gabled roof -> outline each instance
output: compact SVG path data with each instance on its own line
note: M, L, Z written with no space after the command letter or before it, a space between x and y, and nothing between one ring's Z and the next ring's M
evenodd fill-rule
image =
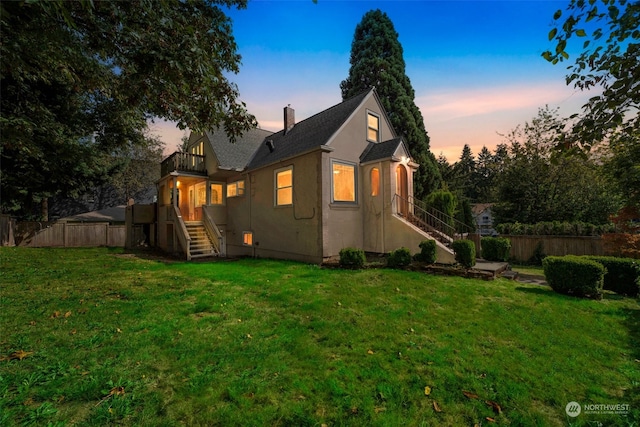
M205 132L216 156L220 169L233 170L243 170L249 162L252 156L265 139L274 133L273 132L257 128L247 131L233 144L222 127L217 129Z
M249 163L248 168L255 169L308 151L326 144L374 89L369 89L311 117L297 123L288 131L283 130L269 136L258 148L255 155ZM274 148L272 152L266 144L266 140L272 140Z
M392 158L398 149L398 148L402 146L405 152L409 153L401 137L397 137L380 143L370 143L363 152L360 158L360 163L365 163Z
M71 222L125 222L125 215L126 205L120 205L114 207L83 213L62 218L58 221Z

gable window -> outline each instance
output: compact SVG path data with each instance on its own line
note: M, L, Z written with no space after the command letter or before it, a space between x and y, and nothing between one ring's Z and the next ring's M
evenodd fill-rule
M282 169L275 170L275 205L277 206L292 205L293 201L293 182L292 177L293 167L292 166Z
M345 163L336 161L332 161L332 201L337 202L356 203L356 168L355 164Z
M213 205L222 205L223 203L223 184L219 183L212 183L210 186L210 204Z
M371 112L367 112L367 140L374 142L380 142L379 135L379 116L378 116Z
M245 184L244 180L240 180L229 184L227 186L227 198L240 196L244 195Z
M377 168L372 168L370 174L371 196L378 196L379 194L380 180L379 169Z

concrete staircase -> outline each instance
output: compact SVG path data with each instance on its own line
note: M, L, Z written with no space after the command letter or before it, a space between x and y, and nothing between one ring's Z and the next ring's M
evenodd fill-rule
M214 245L202 222L203 221L185 221L185 225L191 239L190 248L191 258L200 258L218 256L219 254Z

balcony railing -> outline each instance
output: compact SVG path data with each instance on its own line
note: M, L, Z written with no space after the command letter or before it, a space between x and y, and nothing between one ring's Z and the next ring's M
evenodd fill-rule
M199 155L183 152L175 152L164 160L161 162L161 176L165 176L172 172L184 172L206 176L207 174L204 155Z

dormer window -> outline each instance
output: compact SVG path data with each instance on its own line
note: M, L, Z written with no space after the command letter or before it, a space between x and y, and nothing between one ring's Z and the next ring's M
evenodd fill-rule
M367 139L372 142L380 142L379 135L379 116L371 112L367 112Z

